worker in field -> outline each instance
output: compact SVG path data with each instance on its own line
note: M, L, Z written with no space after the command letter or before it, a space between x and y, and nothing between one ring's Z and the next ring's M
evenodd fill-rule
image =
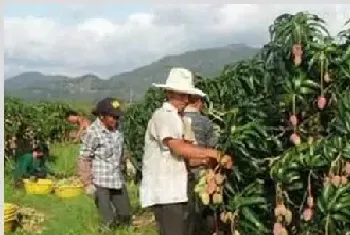
M172 68L169 74L165 84L154 84L155 87L159 87L165 89L167 99L162 106L155 111L149 121L145 135L145 143L142 170L142 178L140 190L141 198L141 204L143 208L149 207L153 210L158 227L161 235L182 235L187 234L188 226L188 174L185 159L196 159L204 164L210 159L217 161L220 156L219 151L211 148L200 147L184 139L184 131L183 112L188 103L190 95L204 94L202 91L194 87L192 74L189 70L182 68ZM221 158L223 159L222 164L232 165L232 161L231 157L227 155Z
M96 117L95 121L91 124L83 138L78 165L78 173L85 187L86 194L93 195L103 224L100 228L114 229L119 225L128 225L131 221L131 208L128 193L122 171L122 166L124 138L122 132L117 127L118 120L123 115L118 101L112 98L105 98L98 103L93 113Z
M38 178L45 178L49 175L54 175L54 173L46 164L49 151L48 147L45 143L40 143L35 146L31 152L22 155L17 158L14 171L14 181L16 186L18 187L22 186L23 179L33 178L31 177Z
M70 123L71 124L80 126L79 127L79 129L73 141L74 142L79 142L85 133L90 124L90 121L86 118L78 114L77 112L73 111L68 111L65 116L66 121Z
M199 159L191 159L188 161L189 167L188 192L189 202L188 235L195 235L199 234L204 235L214 234L213 228L215 224L214 216L211 210L206 210L202 205L200 199L195 192L195 186L199 178L199 172L206 167ZM194 132L189 137L185 136L186 139L199 146L207 148L214 148L217 143L217 137L214 131L213 125L209 118L203 115L201 112L204 107L205 101L205 94L200 94L196 95L190 95L188 104L185 109L184 114L190 121L190 131Z

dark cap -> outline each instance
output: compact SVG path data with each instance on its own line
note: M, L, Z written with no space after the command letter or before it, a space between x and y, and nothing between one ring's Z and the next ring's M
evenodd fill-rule
M121 109L120 107L120 103L114 98L111 98L107 97L109 98L104 98L104 99L98 102L95 108L92 113L95 116L103 114L108 115L114 116L118 117L123 115L124 114Z

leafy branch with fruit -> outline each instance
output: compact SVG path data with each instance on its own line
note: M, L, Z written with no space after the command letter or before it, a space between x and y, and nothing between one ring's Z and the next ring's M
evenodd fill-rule
M219 138L217 149L234 157L234 168L230 171L224 171L213 168L205 170L199 180L196 190L203 203L217 212L221 221L226 224L232 234L267 234L284 235L288 234L323 235L342 235L350 233L350 106L350 36L349 21L344 26L344 30L335 37L331 37L323 19L307 12L299 12L295 14L284 14L276 18L269 28L270 40L253 58L225 66L220 75L214 78L197 78L196 85L208 94L209 100L205 113L212 120ZM147 123L153 112L165 99L162 91L150 89L143 100L130 106L127 111L124 126L127 147L133 163L140 174L145 131Z

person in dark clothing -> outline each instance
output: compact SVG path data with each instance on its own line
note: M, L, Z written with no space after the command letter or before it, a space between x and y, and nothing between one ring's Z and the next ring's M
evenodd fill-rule
M15 184L19 188L22 184L23 179L27 179L31 177L40 178L45 178L49 175L54 175L53 171L47 167L46 162L49 151L48 147L45 143L40 143L34 148L33 148L32 152L24 154L18 157L16 161L16 164L13 175Z
M189 166L188 193L189 200L188 207L189 212L188 223L188 235L195 235L199 234L204 235L213 233L212 228L214 225L214 218L210 210L205 210L203 205L201 204L200 199L196 194L194 190L195 186L198 181L200 169L205 169L205 165L201 162L195 160L191 160L188 162ZM204 107L204 102L205 96L193 95L189 97L189 103L185 109L184 116L190 119L191 125L191 129L194 135L193 141L197 144L202 147L211 148L215 148L217 141L217 137L214 131L213 125L209 118L201 114L201 112Z

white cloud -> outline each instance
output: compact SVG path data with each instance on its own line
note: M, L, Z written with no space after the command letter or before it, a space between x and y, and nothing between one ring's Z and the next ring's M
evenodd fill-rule
M125 21L117 22L104 17L88 18L74 25L64 24L49 18L41 18L29 16L21 18L17 17L5 17L4 21L5 55L5 71L8 76L29 70L37 70L46 73L57 73L71 75L77 75L87 73L95 73L105 77L141 66L160 58L167 54L179 53L187 50L205 47L220 46L233 43L243 43L254 46L262 45L268 38L268 27L278 15L287 12L294 13L302 10L317 14L326 20L331 33L335 34L342 29L344 23L350 16L350 5L235 5L231 4L223 5L168 5L156 6L149 12L140 12L129 15Z
M103 18L92 18L94 19L90 19L77 26L77 30L78 32L85 31L89 32L89 31L99 37L103 37L102 38L112 34L117 30L118 30L118 26L114 24L108 20Z

